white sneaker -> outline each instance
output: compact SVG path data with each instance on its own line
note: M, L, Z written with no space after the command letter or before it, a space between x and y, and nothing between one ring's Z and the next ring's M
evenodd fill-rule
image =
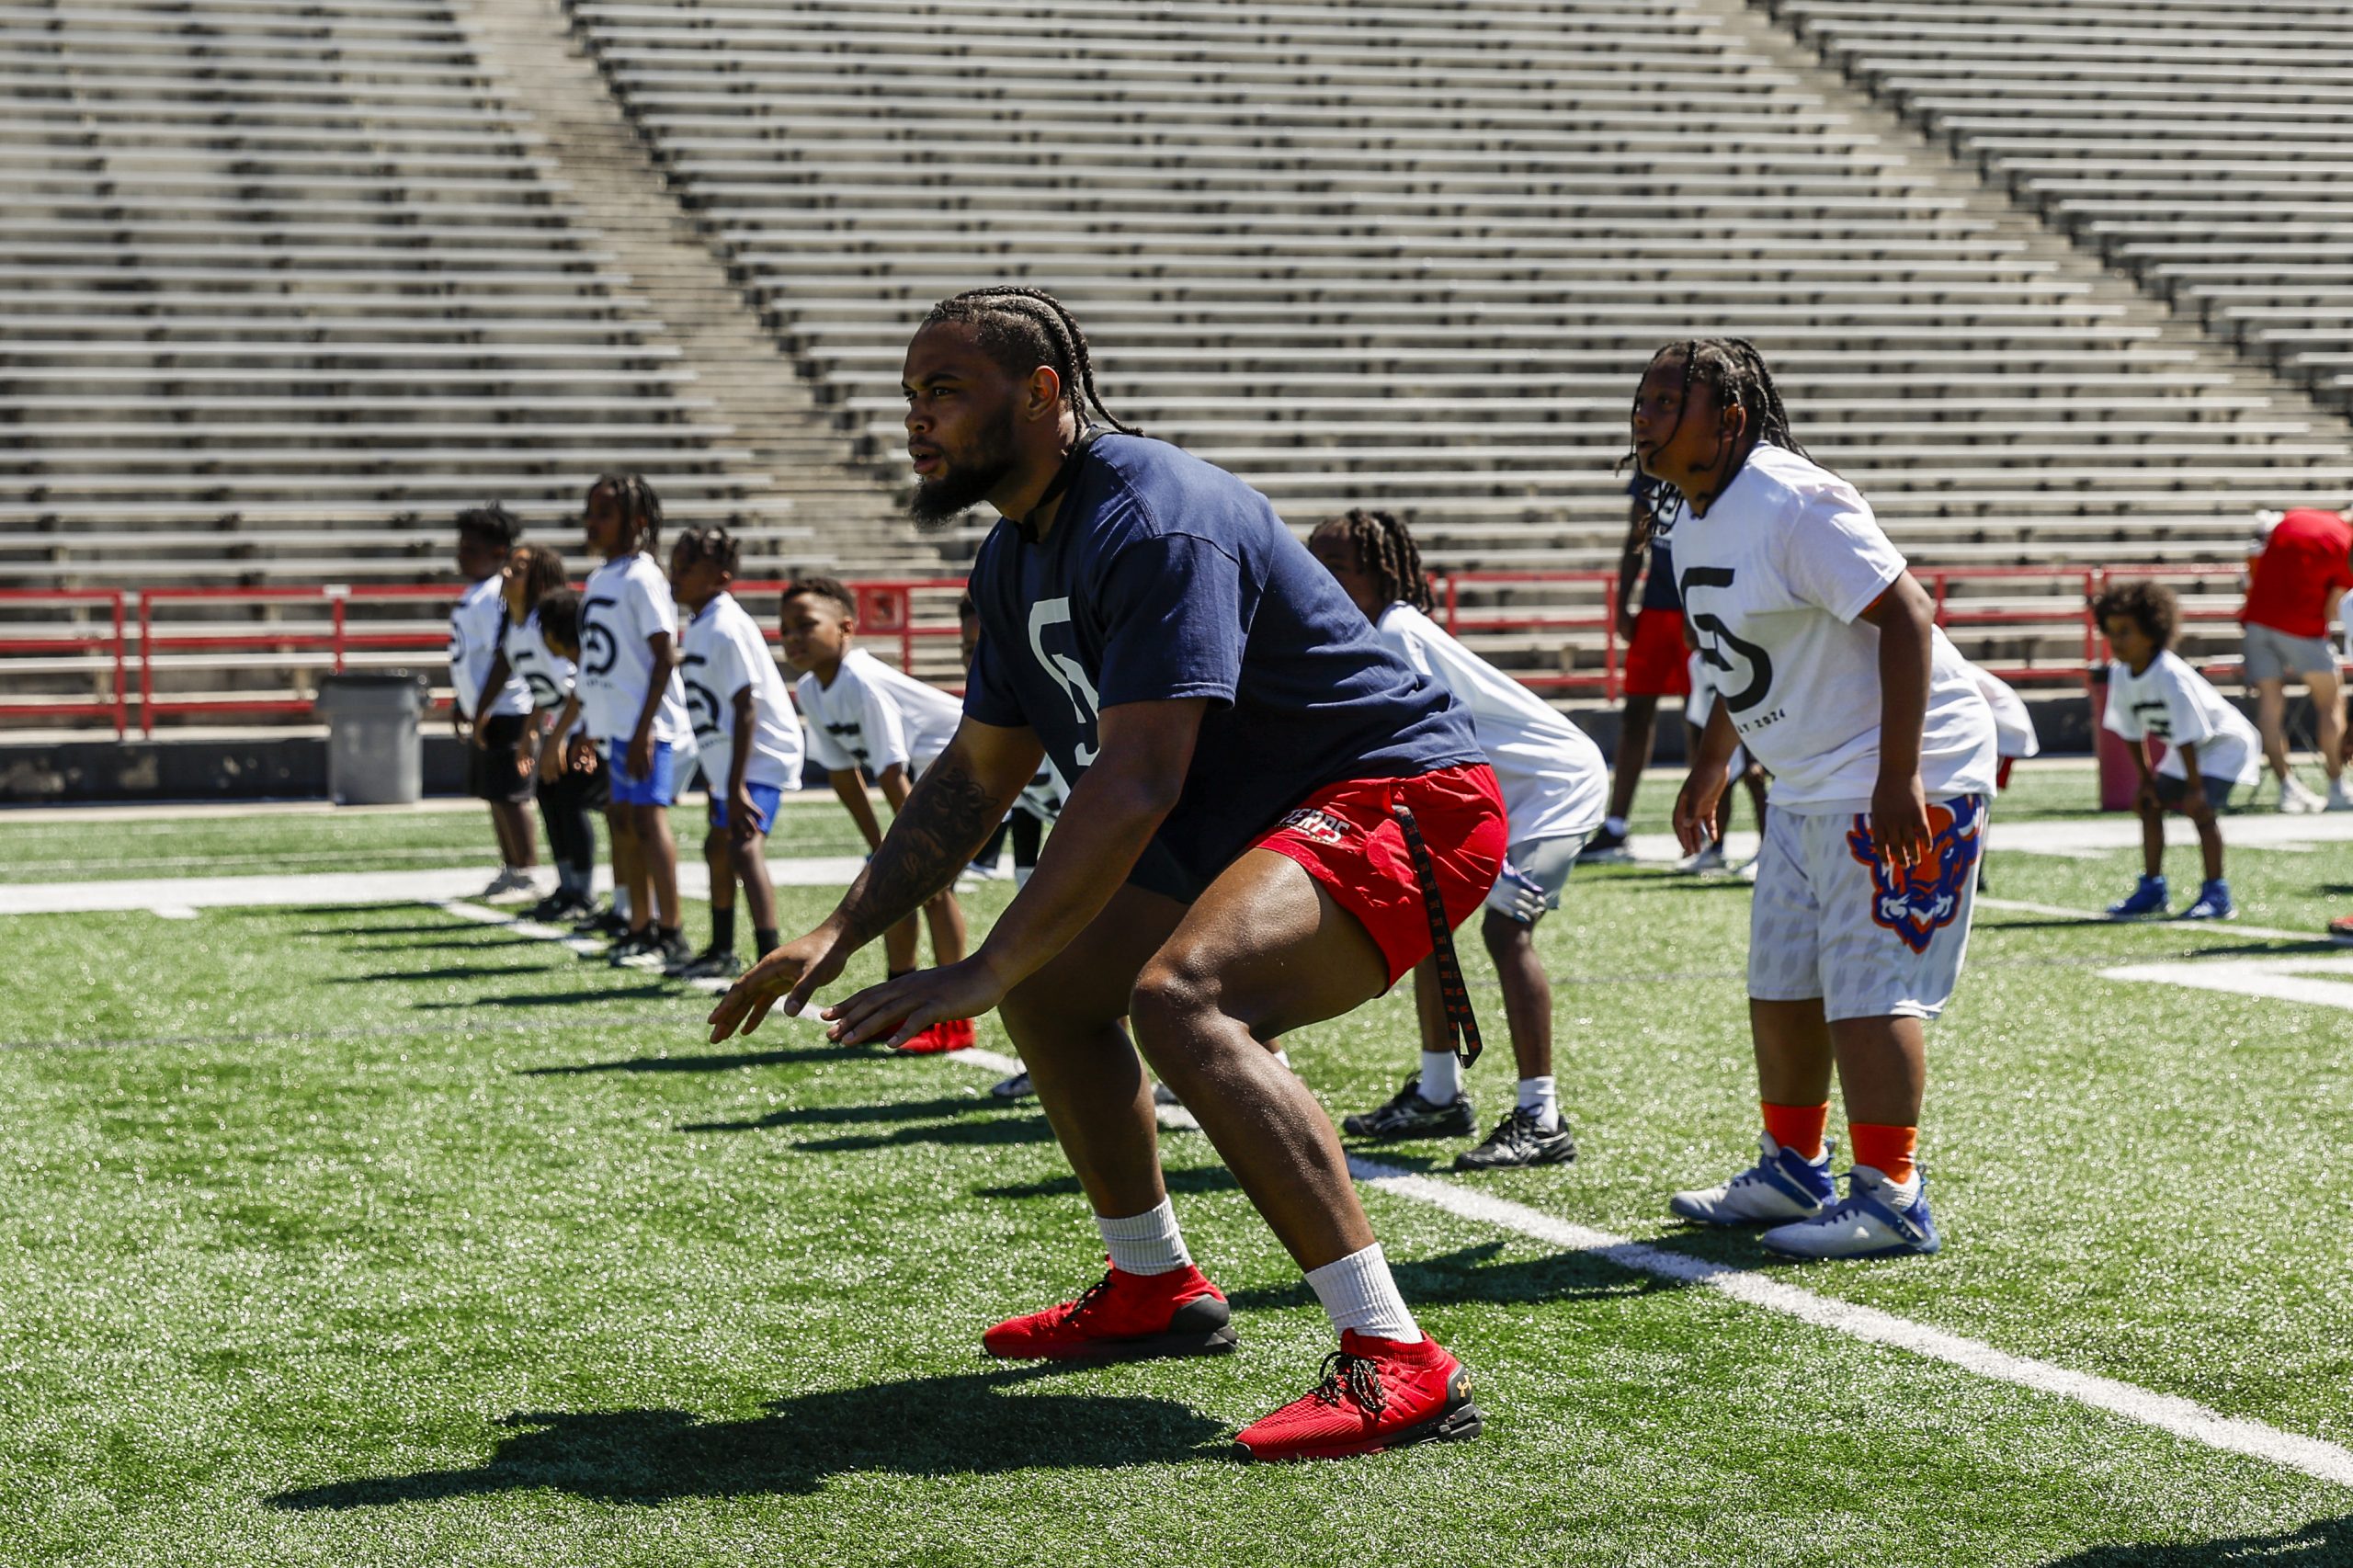
M1925 1196L1925 1173L1916 1173L1910 1183L1900 1187L1873 1167L1857 1165L1850 1171L1847 1198L1813 1218L1768 1230L1759 1237L1760 1245L1783 1256L1805 1259L1863 1258L1933 1254L1942 1245Z
M1739 866L1736 873L1742 881L1754 885L1758 880L1759 858L1752 858Z
M2349 790L2345 778L2340 777L2332 780L2325 799L2325 810L2330 812L2353 812L2353 790Z
M1154 1098L1156 1123L1163 1129L1180 1131L1199 1131L1199 1120L1184 1105L1174 1090L1165 1083L1155 1082L1154 1085Z
M527 897L536 898L539 891L532 871L523 868L503 867L479 896L483 902L497 903L520 902Z
M1688 874L1711 874L1724 871L1729 865L1721 841L1714 841L1678 863L1677 871Z
M1683 1218L1718 1226L1776 1225L1810 1219L1826 1210L1836 1193L1829 1167L1835 1146L1827 1139L1821 1158L1807 1162L1766 1133L1760 1135L1761 1161L1718 1187L1677 1192L1670 1199L1670 1210Z
M2291 775L2280 781L2278 795L2278 809L2281 813L2302 814L2316 812L2325 809L2324 798L2313 791L2299 778Z

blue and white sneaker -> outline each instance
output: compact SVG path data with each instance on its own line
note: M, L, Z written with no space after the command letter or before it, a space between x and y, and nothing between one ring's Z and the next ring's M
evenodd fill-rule
M1819 1160L1808 1161L1779 1144L1768 1132L1759 1136L1762 1153L1759 1163L1716 1187L1676 1192L1669 1200L1672 1212L1685 1219L1716 1226L1783 1225L1821 1213L1836 1195L1829 1166L1835 1144L1827 1140Z
M2107 913L2111 919L2129 919L2160 917L2166 914L2169 893L2165 877L2143 875L2140 879L2134 892L2125 899L2109 906Z
M2222 879L2215 879L2203 883L2198 899L2177 917L2183 920L2227 920L2234 917L2236 911L2227 881Z
M1858 1165L1849 1172L1847 1198L1815 1217L1767 1231L1759 1238L1760 1244L1779 1255L1802 1259L1872 1258L1936 1253L1942 1245L1925 1197L1925 1172L1916 1174L1909 1187L1895 1186L1875 1168Z

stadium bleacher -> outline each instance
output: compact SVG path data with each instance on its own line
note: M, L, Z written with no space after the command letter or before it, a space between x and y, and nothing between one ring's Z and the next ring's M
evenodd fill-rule
M1498 571L1607 567L1623 528L1623 410L1641 363L1659 341L1699 332L1751 335L1777 363L1802 437L1870 494L1894 538L1921 562L1949 565L2235 559L2256 506L2343 486L2349 470L2342 426L1980 190L1964 165L1859 130L1825 93L1695 4L1163 5L1104 14L1018 0L942 0L911 8L860 0L567 0L608 78L777 329L869 423L874 452L897 446L895 370L909 323L928 301L981 278L1024 278L1054 289L1090 328L1114 409L1246 475L1299 523L1358 502L1405 514L1440 568ZM1563 656L1557 631L1485 639L1525 670Z
M1869 494L1897 542L1985 616L1972 646L1995 663L2081 670L2073 587L1989 575L2021 565L2234 562L2255 509L2341 496L2353 469L2342 416L2236 349L2326 314L2331 278L2321 76L2264 92L2253 53L2211 50L2171 119L2136 111L2157 71L2224 23L2189 5L1995 9L1973 33L1943 0L1784 0L1774 21L1721 0L1166 3L1089 12L1029 0L0 0L0 73L15 88L0 183L16 199L0 224L0 436L28 477L0 500L0 575L30 585L418 582L440 570L439 513L492 491L533 518L561 515L596 468L633 463L659 475L675 518L730 517L766 573L816 560L851 575L938 576L977 536L915 541L889 504L904 479L894 375L909 326L932 299L978 281L1019 278L1054 289L1093 333L1113 408L1249 478L1300 525L1354 503L1407 516L1499 662L1569 690L1594 690L1606 654L1594 583L1529 582L1526 574L1606 570L1623 528L1623 409L1651 348L1697 332L1753 336L1776 364L1802 439ZM2194 194L2245 204L2309 186L2308 236L2245 262L2235 217L2162 184L2031 193L2022 181L2097 176L2003 158L2131 167L2260 143L2268 171L2225 157ZM2047 218L2160 248L2103 253L2205 301L2211 332L2052 230ZM301 677L223 656L180 661L188 680L263 687ZM2313 372L2353 376L2353 354L2295 338ZM2085 45L2052 64L2038 28Z
M2033 6L1961 4L1957 0L1774 0L1773 10L1860 87L1881 97L2070 235L2220 335L2339 408L2353 405L2353 267L2341 248L2347 216L2345 86L2353 80L2353 19L2341 6L2290 3L2249 12L2199 0L2150 0L2128 7L2099 0L2063 0Z

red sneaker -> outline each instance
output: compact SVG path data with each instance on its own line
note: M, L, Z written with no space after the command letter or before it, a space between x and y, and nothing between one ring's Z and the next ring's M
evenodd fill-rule
M1011 1359L1120 1360L1228 1352L1236 1346L1224 1295L1193 1266L1163 1274L1139 1277L1114 1267L1074 1301L1003 1322L983 1334L983 1346L992 1356Z
M944 1053L971 1048L975 1042L973 1026L968 1018L939 1022L920 1032L898 1049L901 1052L914 1054Z
M1322 1381L1314 1390L1245 1428L1234 1439L1239 1458L1262 1460L1345 1457L1406 1446L1427 1440L1465 1440L1480 1434L1483 1418L1470 1398L1471 1377L1455 1358L1431 1339L1404 1344L1344 1331L1341 1349L1326 1358Z

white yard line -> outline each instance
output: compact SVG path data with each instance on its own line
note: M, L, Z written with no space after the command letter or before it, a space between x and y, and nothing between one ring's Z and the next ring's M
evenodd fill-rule
M475 867L428 870L119 880L69 882L0 884L0 916L104 912L369 903L440 903L478 894L487 880L490 869ZM773 882L780 886L847 886L864 867L862 858L846 856L773 859L768 863ZM709 873L700 861L682 858L678 872L682 895L699 899L709 896Z
M1382 1192L1675 1283L1714 1290L1737 1301L1869 1343L1888 1346L2029 1390L2072 1400L2216 1449L2253 1457L2325 1481L2353 1488L2353 1451L2328 1442L2216 1412L2189 1400L2017 1355L1876 1309L1828 1298L1749 1269L1716 1263L1593 1229L1462 1186L1350 1154L1349 1168L1356 1179ZM1020 1070L1017 1059L974 1048L946 1057L999 1075Z

